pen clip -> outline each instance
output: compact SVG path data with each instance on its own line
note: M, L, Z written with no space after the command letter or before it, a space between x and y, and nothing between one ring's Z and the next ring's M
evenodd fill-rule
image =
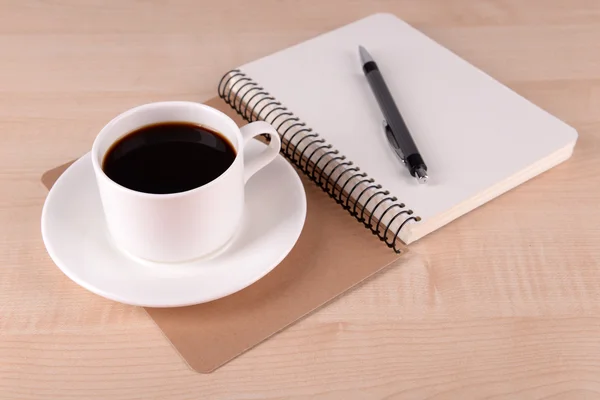
M383 128L386 136L395 153L403 163L406 163L405 157L396 140L391 129L391 128L385 119L383 122Z

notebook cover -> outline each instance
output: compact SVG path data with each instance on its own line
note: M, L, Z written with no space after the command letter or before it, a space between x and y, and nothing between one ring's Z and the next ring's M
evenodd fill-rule
M313 311L395 261L399 256L381 242L346 212L313 183L300 173L306 191L307 199L307 217L301 236L294 248L281 264L265 277L242 291L215 301L194 306L175 308L145 308L148 314L191 368L198 372L209 373ZM49 189L71 162L44 173L42 183ZM219 99L214 99L205 103L230 115L241 127L245 123Z
M574 128L542 109L394 15L381 13L372 15L295 45L240 66L239 71L261 88L264 97L271 97L286 110L261 113L268 122L281 123L280 131L296 145L306 134L296 134L299 122L305 123L302 129L310 128L369 177L421 217L421 222L408 224L399 234L404 243L411 243L570 157L578 135ZM376 62L428 167L429 183L419 186L400 163L382 131L383 116L361 68L358 51L359 44L365 46ZM256 90L243 97L253 86L246 80L235 86L239 98L252 103L247 109L261 109L265 101L254 107L261 99ZM335 166L324 157L320 165L329 165L330 172ZM277 117L288 112L290 117Z

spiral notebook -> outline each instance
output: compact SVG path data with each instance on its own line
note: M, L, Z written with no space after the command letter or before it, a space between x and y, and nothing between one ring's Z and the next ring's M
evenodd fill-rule
M571 157L577 137L575 129L540 108L393 15L375 14L302 43L244 65L225 74L219 84L219 96L247 121L264 120L275 126L282 138L284 155L352 215L398 252L401 246L417 240L507 191ZM358 45L364 45L375 59L428 166L429 183L421 186L409 175L387 143L382 127L383 118L359 64Z

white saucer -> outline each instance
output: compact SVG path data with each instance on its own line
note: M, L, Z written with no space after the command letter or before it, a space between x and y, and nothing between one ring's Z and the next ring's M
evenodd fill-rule
M293 248L302 230L306 215L306 197L303 186L295 170L281 155L249 180L246 186L246 202L244 218L241 229L224 250L210 258L182 264L156 264L134 260L115 247L107 231L89 152L69 167L54 184L47 197L42 212L42 236L49 255L59 268L73 281L92 292L109 299L132 305L152 307L178 307L208 302L232 294L254 283L276 267ZM245 148L246 156L263 151L264 144L252 140Z

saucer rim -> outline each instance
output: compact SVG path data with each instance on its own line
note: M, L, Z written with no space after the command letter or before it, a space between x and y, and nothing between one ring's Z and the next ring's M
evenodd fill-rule
M302 217L298 219L301 228L292 237L292 245L273 261L270 266L263 269L257 275L238 285L230 287L202 300L194 300L185 302L177 301L159 301L153 303L133 301L117 293L103 290L73 275L72 268L67 267L58 255L49 237L47 222L48 206L51 199L61 187L69 169L82 167L78 164L83 164L87 161L91 164L91 152L87 152L70 165L57 179L47 193L41 213L41 233L43 242L47 252L51 259L58 268L64 274L72 281L88 291L104 298L124 304L135 306L153 308L170 308L191 306L206 303L220 299L236 293L252 285L274 270L289 254L295 246L304 229L307 215L307 206L306 191L298 174L292 166L279 154L285 163L288 170L294 177L295 182L303 196L301 196ZM129 258L129 260L139 265L144 265L133 259ZM160 266L168 264L162 263L155 263ZM113 251L120 251L116 247Z

